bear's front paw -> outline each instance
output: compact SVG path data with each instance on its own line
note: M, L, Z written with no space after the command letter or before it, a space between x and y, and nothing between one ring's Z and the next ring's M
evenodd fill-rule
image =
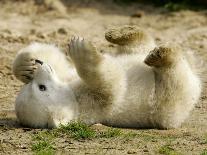
M147 56L144 61L147 65L157 67L169 66L170 65L179 60L177 59L180 55L180 49L179 49L176 47L172 47L160 46L160 47L153 49L155 50L150 51L150 52Z
M38 60L37 60L29 55L28 53L22 53L15 61L13 67L13 71L16 77L20 80L25 83L28 83L33 79L34 73L38 67L38 63L42 62Z
M86 40L73 37L69 45L69 55L74 63L75 63L76 67L82 67L93 66L97 65L100 61L102 57L101 53L97 52L96 48L95 47L90 41L86 41Z

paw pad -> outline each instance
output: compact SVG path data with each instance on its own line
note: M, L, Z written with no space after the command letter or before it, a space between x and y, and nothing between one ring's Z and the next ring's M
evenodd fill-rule
M176 59L179 55L179 50L173 47L160 46L159 48L155 48L155 49L151 51L145 59L144 61L147 65L152 66L159 67L171 65L172 63L176 61Z
M149 40L147 39L151 37L143 30L136 26L125 25L127 26L117 27L113 28L108 30L105 34L105 36L106 40L112 43L120 45L126 45L130 44L137 43L137 42L142 43Z

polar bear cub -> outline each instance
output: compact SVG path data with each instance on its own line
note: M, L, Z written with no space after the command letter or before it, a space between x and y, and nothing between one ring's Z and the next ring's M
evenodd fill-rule
M14 62L13 68L15 76L25 84L16 99L16 111L17 117L20 123L27 126L32 127L48 128L57 127L61 124L65 124L71 121L78 120L82 121L88 124L101 123L109 126L135 128L157 128L166 129L179 127L183 121L187 118L190 112L198 101L201 93L201 82L199 78L191 68L182 51L178 48L164 45L157 48L151 37L146 33L136 27L128 26L112 29L106 33L106 39L111 42L117 45L118 53L114 56L98 52L93 44L89 41L77 38L72 38L69 47L68 53L73 63L66 62L66 57L55 47L51 45L36 43L30 45L19 52Z

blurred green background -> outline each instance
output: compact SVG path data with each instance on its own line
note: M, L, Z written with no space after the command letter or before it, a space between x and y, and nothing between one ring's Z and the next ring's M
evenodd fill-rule
M207 9L207 0L115 0L113 1L120 2L129 3L134 2L151 3L155 4L153 5L164 7L172 11L182 10L183 9Z

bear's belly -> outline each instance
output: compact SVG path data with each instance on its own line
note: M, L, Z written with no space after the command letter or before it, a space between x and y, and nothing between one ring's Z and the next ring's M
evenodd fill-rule
M127 78L127 89L124 101L120 103L114 103L113 107L112 107L110 112L104 124L113 126L128 127L151 127L153 123L153 119L152 116L156 109L155 108L155 101L154 97L155 87L155 81L153 69L143 65L141 66L136 66L132 68L128 71Z

